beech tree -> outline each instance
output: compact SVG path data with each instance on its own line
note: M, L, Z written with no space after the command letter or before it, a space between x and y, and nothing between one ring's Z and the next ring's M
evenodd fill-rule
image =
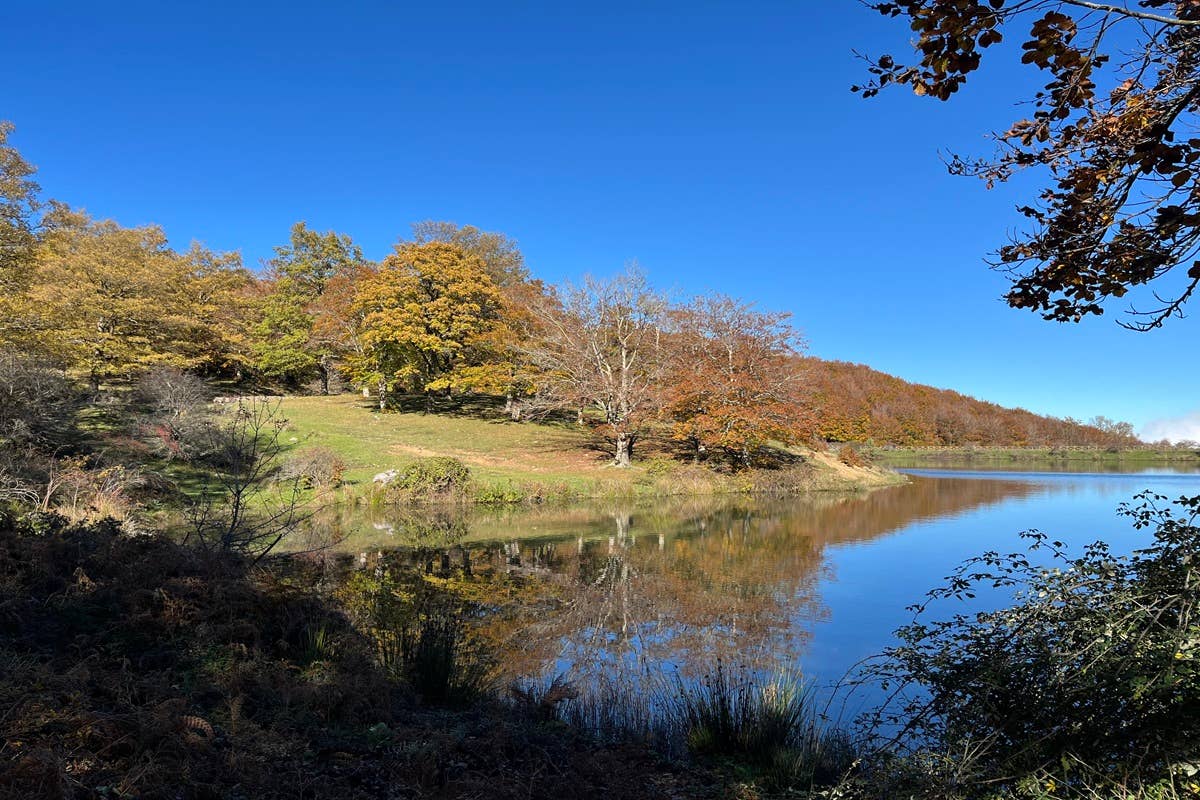
M484 231L472 225L460 226L453 222L428 220L412 224L413 243L418 245L439 242L457 246L469 255L479 258L482 262L485 270L496 285L502 288L508 288L528 281L530 276L520 249L514 240L502 233Z
M11 123L0 120L0 292L7 293L19 290L24 270L28 266L36 240L36 215L39 207L38 194L39 188L32 178L36 171L7 140L15 128Z
M750 464L754 451L773 441L789 445L813 438L816 422L799 395L801 370L796 356L804 349L800 335L788 324L789 314L756 312L750 304L722 295L699 297L673 313L674 323L665 407L673 423L673 436L690 444L697 457L718 447L743 466Z
M644 275L634 267L607 281L588 277L581 285L567 285L552 291L546 300L533 306L535 334L524 350L539 371L538 398L545 407L571 410L593 408L612 436L614 465L629 467L636 440L660 408L666 364L664 334L667 306L665 298L649 286Z
M403 244L384 260L378 272L360 281L353 305L353 311L361 316L360 340L363 352L353 359L352 370L359 383L379 386L381 409L386 403L388 391L398 383L423 392L454 389L454 371L471 363L471 357L497 325L504 297L487 273L481 259L452 244L433 242L421 245Z
M323 233L310 229L303 220L292 227L289 244L276 248L276 256L269 261L271 289L263 301L261 320L256 328L258 367L263 373L296 384L315 376L320 382L323 394L328 394L335 363L343 354L340 340L328 336L328 325L314 334L321 298L330 282L339 277L354 278L368 266L360 248L348 236L331 231Z
M991 158L952 157L950 172L982 178L989 187L1027 169L1041 169L1049 183L1033 202L1018 208L1030 225L998 250L993 265L1009 273L1012 283L1006 298L1010 306L1034 311L1051 321L1075 321L1103 313L1105 302L1147 285L1152 298L1132 305L1121 324L1137 331L1158 328L1181 311L1200 283L1200 140L1196 133L1200 105L1200 4L1191 0L1143 0L1121 4L1075 0L904 0L869 4L884 16L905 18L915 35L916 62L909 64L886 54L870 60L871 81L853 89L868 97L891 85L905 85L918 95L948 100L981 65L986 51L1008 36L1022 36L1022 63L1047 73L1049 81L1030 101L1033 113L994 135L999 150Z
M198 244L194 244L183 256L190 274L187 284L187 300L193 320L198 323L195 366L198 371L210 375L219 374L230 375L239 381L254 364L253 330L259 285L254 275L243 267L239 253L216 253Z
M88 381L94 392L106 379L124 379L153 366L192 367L200 356L198 344L204 340L203 324L196 316L189 284L193 276L190 263L169 248L163 231L155 226L124 228L111 221L93 221L84 215L59 209L36 249L28 291L15 300L14 318L8 321L9 329L31 350L50 353Z

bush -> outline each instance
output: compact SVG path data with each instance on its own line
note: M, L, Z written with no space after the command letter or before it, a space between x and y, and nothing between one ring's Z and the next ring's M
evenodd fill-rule
M73 439L72 423L74 413L79 403L78 394L61 370L27 355L11 351L0 351L0 448L7 445L17 448L32 446L48 451Z
M678 463L670 459L666 458L656 457L646 461L644 465L647 474L654 477L665 477L675 472L678 467Z
M211 450L215 439L214 424L207 407L212 393L203 380L194 374L174 368L163 367L152 370L142 376L134 389L133 400L145 410L139 426L142 438L148 443L154 453L163 458L190 461L203 457Z
M527 500L528 496L527 492L523 487L510 483L503 484L489 484L479 487L474 494L475 502L486 505L511 505L521 503Z
M1200 568L1200 497L1178 499L1173 512L1159 495L1142 494L1136 507L1121 506L1136 528L1154 528L1153 544L1128 556L1114 556L1102 541L1073 556L1038 531L1026 533L1030 553L989 553L965 563L939 588L930 593L930 601L974 597L978 587L1017 589L1016 604L997 611L957 615L937 623L918 620L898 632L901 642L867 673L913 699L881 713L876 721L911 733L908 743L915 752L948 754L930 780L952 782L961 789L944 796L1016 793L1051 782L1064 794L1140 796L1194 764L1200 749Z
M854 446L850 444L843 444L838 451L838 458L841 463L847 466L855 468L861 468L867 466L868 462Z
M133 398L158 417L179 418L193 414L203 413L212 396L212 392L202 378L192 373L177 368L161 367L144 373L136 385Z
M342 484L347 467L345 461L334 451L327 447L317 446L304 449L287 461L281 469L281 476L286 480L297 479L307 488L315 488L320 489L336 487Z
M449 457L432 457L421 459L407 467L388 487L404 493L411 499L432 499L448 497L464 491L471 477L469 468L460 461Z

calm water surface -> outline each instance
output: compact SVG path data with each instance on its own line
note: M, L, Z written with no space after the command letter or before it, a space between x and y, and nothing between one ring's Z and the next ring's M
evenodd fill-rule
M366 569L376 559L401 557L434 575L461 576L465 559L475 580L490 582L493 612L488 635L514 676L566 673L579 682L619 673L704 670L718 657L764 667L800 670L814 685L827 686L840 679L853 664L889 645L896 628L912 619L906 609L963 560L982 551L1019 549L1021 532L1035 527L1075 547L1103 538L1118 552L1133 550L1150 539L1115 514L1119 504L1148 489L1172 497L1200 493L1200 475L1157 470L1134 474L912 470L910 484L861 495L759 500L745 498L662 502L651 505L613 503L571 508L489 512L389 513L357 511L325 522L346 534L344 545ZM978 599L993 604L1005 598Z

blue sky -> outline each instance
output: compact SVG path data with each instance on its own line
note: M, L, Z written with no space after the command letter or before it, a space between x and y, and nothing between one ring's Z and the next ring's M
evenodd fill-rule
M985 134L1012 121L1036 77L1016 67L1010 50L948 105L897 92L866 102L848 91L866 72L852 51L903 53L909 32L848 0L814 2L468 3L74 3L10 0L0 14L0 44L13 71L0 94L0 116L19 126L13 142L38 166L45 193L126 224L160 223L179 247L194 239L219 249L238 249L255 266L298 220L352 234L371 257L381 257L416 219L448 219L506 233L518 239L534 272L550 281L615 271L636 258L658 284L690 294L713 289L792 313L818 356L862 362L902 377L1045 413L1083 417L1102 414L1144 425L1174 418L1166 433L1200 418L1200 375L1194 367L1197 323L1189 318L1151 335L1125 332L1109 316L1077 326L1055 325L999 302L1006 283L982 261L1020 221L1012 209L1030 182L993 190L946 174L938 152L989 153Z

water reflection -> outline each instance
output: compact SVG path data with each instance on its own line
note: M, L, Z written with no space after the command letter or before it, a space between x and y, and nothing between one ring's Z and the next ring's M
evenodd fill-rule
M335 532L358 567L402 567L471 597L487 612L478 616L478 634L499 652L507 677L568 673L582 685L616 674L679 672L685 676L710 667L718 659L765 669L804 663L814 626L832 621L821 589L831 581L830 548L871 542L893 532L934 520L942 520L1045 491L1037 482L1017 480L958 481L917 477L911 484L862 495L825 495L801 499L705 498L643 505L624 503L495 511L340 509L319 521L323 533ZM853 617L832 622L853 626Z

